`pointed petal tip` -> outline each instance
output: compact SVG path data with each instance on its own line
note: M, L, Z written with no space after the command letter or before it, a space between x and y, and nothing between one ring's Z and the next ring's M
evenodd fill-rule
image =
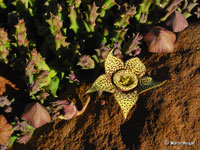
M117 101L123 113L124 118L126 119L128 114L131 109L136 103L139 97L138 92L136 91L134 91L129 93L117 92L114 94L115 98Z
M127 113L123 113L123 116L126 121L127 118L128 113L127 115Z
M115 49L113 48L108 54L105 60L104 66L106 74L109 75L111 75L116 71L120 69L124 68L124 64L122 60L119 58L114 56L113 53L113 52Z
M92 93L89 88L83 95L84 96L87 94Z
M150 77L146 76L142 78L142 80L141 78L139 83L140 86L138 88L138 93L140 94L152 89L155 88L162 86L164 84L166 84L164 83L168 81L166 80L159 82L161 81L155 81Z

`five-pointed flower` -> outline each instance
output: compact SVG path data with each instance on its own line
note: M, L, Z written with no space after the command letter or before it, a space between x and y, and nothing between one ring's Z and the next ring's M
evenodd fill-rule
M138 57L135 57L128 60L124 63L120 58L114 56L113 53L114 49L112 49L106 58L104 66L105 66L105 74L99 76L93 84L86 92L86 94L101 90L107 92L114 93L115 98L122 109L125 120L130 110L134 105L138 99L139 98L139 94L152 88L160 86L165 83L165 81L163 82L153 81L151 77L145 76L144 76L146 72L146 68L144 64L142 63Z

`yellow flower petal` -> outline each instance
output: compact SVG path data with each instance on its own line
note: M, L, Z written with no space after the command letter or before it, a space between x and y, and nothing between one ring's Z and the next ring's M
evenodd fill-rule
M138 95L137 91L135 91L127 93L122 92L118 91L117 91L114 93L115 97L115 98L120 106L121 110L122 108L124 118L126 119L127 116L129 111L130 111L130 110L134 105L138 99L139 95Z
M122 60L121 59L114 56L113 53L114 49L112 49L109 53L107 57L106 58L104 66L105 64L105 72L107 75L111 75L116 71L120 69L123 69L124 68L124 64Z
M132 58L127 61L126 60L125 67L125 68L130 70L134 72L138 77L138 78L142 77L145 73L146 72L146 68L144 64L142 63L138 57L133 57L135 58Z
M138 89L137 89L139 94L140 94L149 90L163 85L166 81L166 80L161 82L157 81L155 81L150 77L146 76L139 79Z
M104 75L99 76L93 84L86 92L85 94L91 93L97 91L101 90L104 91L108 92L113 93L115 92L115 88L110 79L109 80L106 74L102 74Z

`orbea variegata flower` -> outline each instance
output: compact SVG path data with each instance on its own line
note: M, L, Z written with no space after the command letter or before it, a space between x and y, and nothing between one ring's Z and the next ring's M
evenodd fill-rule
M107 92L114 93L115 98L122 109L125 120L130 110L134 105L138 99L139 98L139 94L152 88L160 86L165 83L165 81L163 82L153 81L151 77L145 76L144 76L146 72L146 68L144 64L142 63L138 57L135 57L130 59L124 63L121 59L114 56L113 53L114 49L112 49L109 53L105 61L105 74L102 75L98 77L89 90L86 91L86 94L89 93L101 90Z

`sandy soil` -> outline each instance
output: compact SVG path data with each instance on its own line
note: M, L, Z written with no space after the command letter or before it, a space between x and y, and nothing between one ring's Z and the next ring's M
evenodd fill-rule
M97 96L97 93L92 95L92 99L84 114L71 120L66 121L62 120L57 120L38 129L36 131L33 137L26 146L16 144L13 149L28 150L196 150L200 149L200 77L200 24L198 23L192 25L184 31L178 34L174 53L168 54L152 54L148 53L144 50L140 56L147 68L147 73L155 79L160 81L167 80L167 82L161 87L149 91L142 94L136 104L130 112L126 120L124 120L119 106L111 94L105 93L100 97ZM81 98L79 99L77 95L80 95L90 86L83 84L73 92L69 90L62 94L60 98L69 98L72 100L81 108L81 102L83 105L87 99ZM0 92L5 92L3 84L11 84L10 86L14 87L11 82L6 79L2 82L3 77L0 77ZM101 100L105 100L105 105L101 105Z

